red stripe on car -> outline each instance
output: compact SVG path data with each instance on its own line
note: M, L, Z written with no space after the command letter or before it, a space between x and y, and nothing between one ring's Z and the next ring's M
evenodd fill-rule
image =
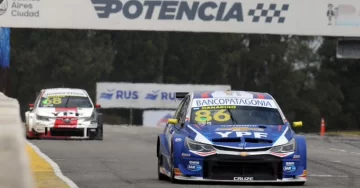
M55 108L55 113L62 113L66 112L67 113L66 116L60 115L61 116L56 116L55 125L54 123L54 128L76 128L78 123L78 118L73 114L73 116L69 116L69 113L73 113L78 113L78 112L77 108Z

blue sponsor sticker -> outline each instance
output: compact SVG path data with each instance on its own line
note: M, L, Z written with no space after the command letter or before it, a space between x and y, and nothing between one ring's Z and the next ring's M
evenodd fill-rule
M202 170L202 167L200 165L190 164L187 166L188 170L193 171L198 171Z
M284 166L283 170L286 172L292 172L296 171L296 166Z

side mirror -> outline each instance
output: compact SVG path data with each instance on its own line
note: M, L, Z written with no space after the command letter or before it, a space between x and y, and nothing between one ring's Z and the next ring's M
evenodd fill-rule
M174 125L178 124L178 120L176 119L168 119L168 123L170 124L174 124Z
M100 104L96 104L95 107L96 109L100 109L101 107L101 105Z
M34 104L28 104L29 109L30 109L34 108Z
M299 122L293 122L293 127L302 127L303 126L303 122L301 121L297 121Z

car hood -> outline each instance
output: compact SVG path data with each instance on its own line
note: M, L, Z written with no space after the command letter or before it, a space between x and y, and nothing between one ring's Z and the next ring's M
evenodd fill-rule
M208 125L202 126L195 124L189 124L187 127L189 134L189 138L195 141L203 143L226 147L241 149L260 148L271 147L288 143L293 137L293 133L288 123L283 125Z
M55 108L47 107L45 108L38 108L36 114L41 116L52 117L60 117L67 116L85 117L89 117L91 116L93 112L93 108Z

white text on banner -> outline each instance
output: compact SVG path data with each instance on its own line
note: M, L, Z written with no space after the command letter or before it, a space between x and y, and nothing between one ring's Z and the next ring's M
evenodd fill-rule
M2 27L25 28L84 29L113 30L132 30L165 31L199 32L244 33L275 34L288 35L335 36L356 37L360 36L360 0L255 0L228 0L224 1L212 0L119 0L7 0L0 0L0 22Z

